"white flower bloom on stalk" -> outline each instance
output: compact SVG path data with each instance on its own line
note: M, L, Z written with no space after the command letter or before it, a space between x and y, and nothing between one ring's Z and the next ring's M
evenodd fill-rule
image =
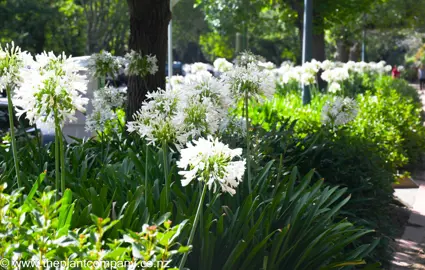
M123 106L126 99L126 94L127 88L116 88L108 85L106 87L99 89L94 92L94 96L92 101L93 109L92 113L87 117L86 124L86 131L91 132L98 131L103 132L105 129L108 122L117 118L117 116L114 110Z
M125 57L126 64L125 73L130 76L139 76L144 77L148 75L148 74L153 75L159 70L157 63L158 62L156 56L148 55L144 56L140 53L133 50L131 52L126 54Z
M20 116L25 113L28 119L32 124L40 120L46 123L53 123L56 116L61 126L67 121L75 121L75 111L85 112L85 107L89 100L81 95L86 93L87 83L85 76L79 75L80 68L70 61L65 54L56 56L52 53L48 54L44 53L36 56L36 68L31 70L24 80L18 91L16 91L14 98L14 104L23 109L17 109L17 115Z
M404 66L400 66L402 65L398 66L398 71L400 71L401 72L405 70Z
M272 98L275 92L276 85L274 76L270 72L266 72L260 69L256 63L249 63L244 66L237 66L232 70L228 72L223 74L223 80L224 82L230 90L231 93L235 99L243 98L246 92L249 97L262 98L260 97Z
M185 130L187 130L188 140L201 136L204 134L214 134L218 129L221 118L221 114L214 105L209 98L203 98L202 101L195 98L191 98L187 103L183 109L183 110L177 113L175 120L179 125L183 125Z
M113 109L121 107L124 105L126 98L127 88L118 88L107 85L106 87L99 89L94 92L94 97L92 102L94 107L98 107L107 108Z
M354 120L357 115L358 111L358 107L356 102L352 98L335 97L334 102L327 101L322 110L322 114L321 119L323 124L331 126L332 128L336 128L338 126L344 125L353 120Z
M263 68L268 70L272 70L276 68L276 65L274 63L270 62L260 62L262 61L258 62L258 66L262 67Z
M109 108L95 107L92 112L88 117L87 115L85 130L88 132L104 132L109 121L110 121L117 118L117 115Z
M245 170L245 160L232 161L236 158L240 158L242 152L241 148L235 149L231 149L226 145L215 139L210 136L206 139L202 138L198 140L187 144L187 148L181 150L181 159L177 162L177 166L185 171L179 171L179 174L183 176L182 183L183 186L188 186L192 181L196 181L204 182L211 191L216 192L218 186L222 192L227 192L232 195L236 194L236 189L242 181Z
M344 68L339 67L337 68L327 70L322 73L321 78L325 81L329 83L336 82L341 82L345 80L349 79L349 72L347 68L343 67Z
M7 44L4 48L0 45L0 92L4 91L7 86L15 86L19 85L22 81L25 74L25 70L31 68L34 64L34 59L30 54L26 52L22 52L20 47L16 45L12 42L11 44Z
M190 73L195 74L199 73L200 72L208 72L209 65L205 64L206 63L196 62L198 63L193 63L191 66L190 65L191 69Z
M232 69L233 68L233 64L229 62L224 58L218 58L214 61L213 65L216 70L220 72L226 72Z
M114 57L110 52L104 51L100 51L102 52L94 54L89 58L88 63L88 68L91 74L95 77L104 77L109 76L107 75L113 76L117 75L122 64L122 60L118 57Z
M221 97L217 93L219 87L213 85L216 79L210 78L208 82L191 82L192 84L184 84L184 88L176 88L152 92L147 95L147 101L143 103L142 108L133 116L134 121L127 123L128 132L136 132L142 137L149 141L150 144L173 143L178 147L185 144L189 140L195 139L201 136L206 136L217 132L219 126L224 114L228 112L221 107Z
M218 110L223 110L223 113L226 113L233 102L233 100L231 97L230 89L223 82L212 76L208 73L202 73L197 76L188 76L185 81L184 88L188 95L196 97L201 101L206 98L210 99L210 100Z
M386 65L384 68L385 72L388 72L386 73L391 72L392 68L392 66L390 65Z
M323 70L325 71L333 68L337 65L333 62L328 60L326 60L322 62L320 66L322 70Z
M331 93L336 93L341 90L341 85L337 82L332 82L329 86L328 91Z

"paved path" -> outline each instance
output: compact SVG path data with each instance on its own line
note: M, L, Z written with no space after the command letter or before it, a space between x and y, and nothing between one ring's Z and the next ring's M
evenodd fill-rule
M395 196L411 208L412 212L411 214L404 232L401 238L396 240L397 245L393 260L391 270L416 269L420 269L425 270L425 256L424 252L425 248L425 170L412 173L412 177L419 186L419 189L395 189ZM418 90L421 100L424 105L424 112L425 110L425 91L421 91L418 89L418 85L411 85Z

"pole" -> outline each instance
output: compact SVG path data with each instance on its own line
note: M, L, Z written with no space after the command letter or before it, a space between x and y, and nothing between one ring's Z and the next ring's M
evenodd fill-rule
M362 53L361 58L364 63L366 60L366 31L367 30L363 29L362 45Z
M302 62L303 64L311 60L312 56L312 14L312 0L304 0L304 8L303 41L303 47ZM311 100L310 86L306 85L303 85L303 89L302 94L303 105L309 104Z
M173 75L173 53L172 48L173 50L172 43L172 20L170 20L168 28L168 76L170 80ZM172 2L171 0L170 2L170 11L172 12L173 7Z

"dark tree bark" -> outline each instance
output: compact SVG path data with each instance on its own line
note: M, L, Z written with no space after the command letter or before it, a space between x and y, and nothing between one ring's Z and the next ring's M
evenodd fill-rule
M140 52L144 55L149 54L155 55L158 59L158 72L154 75L148 75L143 79L136 76L130 76L128 81L127 104L126 115L128 121L133 119L133 115L140 107L145 98L147 93L158 88L165 88L165 69L167 49L167 42L168 38L167 33L168 25L171 18L170 4L170 0L127 0L130 17L130 32L129 49Z
M341 62L348 62L349 58L349 47L345 41L343 40L338 40L337 43L337 60Z
M322 61L326 60L325 49L325 30L324 19L321 14L317 13L313 11L313 24L312 51L312 58L318 61Z
M359 42L355 42L353 46L350 49L349 60L357 62L360 59L361 55L361 43Z

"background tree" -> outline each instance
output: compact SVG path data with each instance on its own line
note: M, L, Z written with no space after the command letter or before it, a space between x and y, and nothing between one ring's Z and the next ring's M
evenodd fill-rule
M101 50L106 50L111 52L115 55L123 55L126 50L129 33L128 8L126 1L118 0L80 0L84 14L86 23L86 33L87 37L85 54L97 53Z
M139 109L148 91L154 90L158 88L165 88L165 70L167 50L167 42L168 38L167 33L168 25L171 18L170 4L170 0L127 0L130 18L130 30L129 49L140 52L144 55L150 54L155 55L158 59L158 63L159 71L154 75L149 75L144 79L137 76L130 76L128 81L127 104L126 116L128 121L132 119L133 114Z

